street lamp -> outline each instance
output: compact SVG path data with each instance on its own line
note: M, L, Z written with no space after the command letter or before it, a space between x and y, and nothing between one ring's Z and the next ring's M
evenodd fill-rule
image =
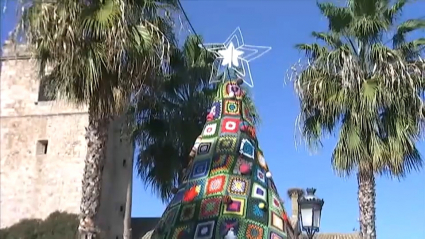
M324 204L324 200L320 199L315 196L316 189L312 188L306 188L306 193L308 194L298 199L299 210L300 214L300 224L302 231L305 231L309 239L312 239L315 233L319 231L321 216L321 211Z

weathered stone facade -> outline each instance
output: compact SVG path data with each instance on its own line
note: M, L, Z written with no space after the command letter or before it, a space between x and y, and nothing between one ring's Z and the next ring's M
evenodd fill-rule
M1 185L0 196L1 228L7 227L24 218L45 218L52 212L57 210L78 213L81 196L81 182L84 165L84 158L86 153L85 128L88 122L87 108L68 105L62 102L54 101L39 101L39 86L40 82L33 65L24 49L18 49L18 54L5 46L1 60L1 120L1 160L0 177ZM104 170L103 187L100 212L102 220L101 225L105 239L110 239L122 238L124 212L126 199L126 189L131 173L131 168L127 166L133 155L132 145L126 140L121 137L120 124L117 120L110 129L107 160Z

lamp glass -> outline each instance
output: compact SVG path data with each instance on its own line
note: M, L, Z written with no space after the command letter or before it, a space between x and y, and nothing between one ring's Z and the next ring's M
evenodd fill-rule
M321 215L321 208L319 207L315 207L313 213L313 224L312 226L316 228L319 228L320 227Z
M306 227L312 227L313 225L313 208L310 206L305 206L301 208L301 219L302 227L308 228Z

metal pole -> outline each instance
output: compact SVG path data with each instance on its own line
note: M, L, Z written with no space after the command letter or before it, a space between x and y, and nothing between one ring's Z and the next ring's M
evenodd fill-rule
M315 232L307 232L307 235L308 239L313 239Z

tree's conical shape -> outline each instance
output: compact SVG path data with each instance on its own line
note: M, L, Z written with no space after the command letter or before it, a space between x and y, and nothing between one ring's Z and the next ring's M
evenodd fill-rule
M191 161L187 169L182 183L175 191L175 195L163 214L160 222L156 227L153 238L164 239L208 239L212 238L229 239L282 239L287 237L284 231L284 222L287 218L283 207L283 203L278 194L262 152L259 147L253 123L255 116L251 115L248 106L244 105L245 92L240 86L241 82L240 81L228 81L219 85L215 100L212 106L202 133L195 142L191 155Z

